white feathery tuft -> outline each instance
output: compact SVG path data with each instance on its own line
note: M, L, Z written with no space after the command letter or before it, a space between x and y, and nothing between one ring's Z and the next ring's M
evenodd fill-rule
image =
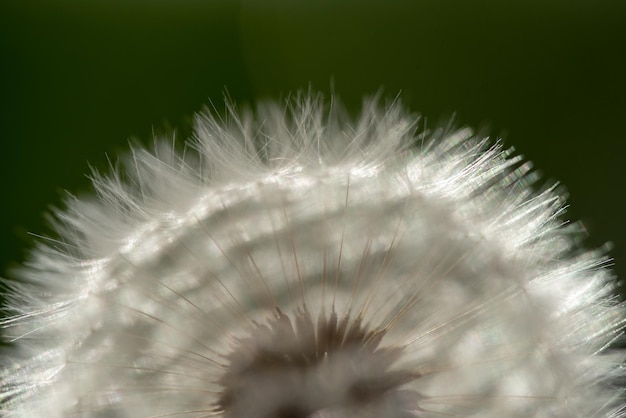
M375 99L366 103L360 117L351 124L335 101L328 105L320 96L302 95L282 105L266 103L255 112L239 112L231 105L224 120L207 111L196 117L195 137L183 154L163 141L153 152L134 148L125 171L117 170L106 176L94 175L95 199L68 198L67 209L54 213L59 239L40 242L6 297L11 316L1 321L12 344L4 353L6 367L0 373L0 412L7 417L197 417L252 418L401 417L560 418L624 417L622 353L608 348L621 334L625 316L603 251L583 251L575 245L582 232L563 221L563 199L557 187L537 191L528 162L467 130L416 134L417 120L395 102L382 110Z

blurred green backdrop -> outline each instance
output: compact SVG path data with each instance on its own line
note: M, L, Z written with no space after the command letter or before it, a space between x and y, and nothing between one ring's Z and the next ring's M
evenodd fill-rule
M411 110L422 113L432 126L456 113L458 123L487 128L494 137L500 136L535 163L549 181L560 180L570 191L568 218L581 219L591 234L590 247L612 241L617 274L626 279L626 221L624 217L624 181L626 177L626 69L626 1L589 1L349 0L109 0L3 1L0 6L1 152L2 205L0 267L3 273L21 261L33 240L27 232L48 233L42 213L62 202L63 188L78 194L89 190L88 163L106 171L108 154L113 157L126 151L129 137L148 144L154 133L177 131L180 136L188 135L191 115L212 100L219 108L225 86L235 101L249 103L310 86L327 92L332 88L354 112L365 94L373 94L381 87L390 98L398 93Z

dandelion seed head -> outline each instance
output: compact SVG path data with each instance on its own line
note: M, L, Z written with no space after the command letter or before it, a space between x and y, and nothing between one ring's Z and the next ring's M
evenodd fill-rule
M603 251L584 251L576 246L577 226L564 224L562 193L556 187L537 189L528 163L496 143L476 137L471 130L417 132L417 118L395 103L383 108L374 100L366 102L359 118L350 121L334 100L329 107L320 96L301 95L286 103L261 105L256 112L239 111L231 104L225 118L206 111L196 117L195 135L183 154L164 141L152 151L133 149L125 169L115 169L108 176L94 174L95 199L68 197L67 208L54 214L59 240L40 242L7 297L12 316L2 321L13 344L1 373L0 412L9 417L213 417L236 418L453 417L624 417L622 394L612 383L621 376L622 355L607 348L620 334L624 316Z

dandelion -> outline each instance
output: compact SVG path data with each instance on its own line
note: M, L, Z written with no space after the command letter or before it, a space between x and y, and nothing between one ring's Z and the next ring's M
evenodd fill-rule
M535 188L536 177L522 158L466 130L417 133L417 117L407 114L397 102L381 109L376 99L365 103L361 116L351 123L333 100L328 105L320 96L302 95L282 105L266 103L255 112L240 112L230 105L225 119L208 112L197 115L194 138L181 153L172 144L159 143L153 152L134 148L126 166L106 176L94 174L95 199L68 198L67 209L54 213L59 238L41 241L6 297L11 316L1 322L11 343L1 375L0 410L6 417L220 417L228 418L457 417L626 417L617 380L623 376L621 354L608 348L619 336L625 319L604 252L579 249L580 228L563 220L564 203L559 188Z

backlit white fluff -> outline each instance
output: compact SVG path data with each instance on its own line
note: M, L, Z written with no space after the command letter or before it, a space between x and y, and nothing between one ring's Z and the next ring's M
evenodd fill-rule
M301 97L282 105L266 104L253 114L231 110L225 121L206 112L197 117L195 135L183 154L163 142L153 151L134 149L124 170L94 177L95 199L69 198L66 209L55 214L59 239L40 242L7 298L13 316L2 321L13 345L4 351L0 412L7 417L196 417L255 418L390 417L579 418L624 416L622 392L613 385L622 376L621 355L606 348L620 333L625 318L602 252L584 252L573 245L580 234L574 225L565 225L558 188L535 191L528 164L496 144L475 137L470 131L415 133L417 120L396 103L382 110L375 101L366 103L360 117L350 124L341 112L318 97Z

